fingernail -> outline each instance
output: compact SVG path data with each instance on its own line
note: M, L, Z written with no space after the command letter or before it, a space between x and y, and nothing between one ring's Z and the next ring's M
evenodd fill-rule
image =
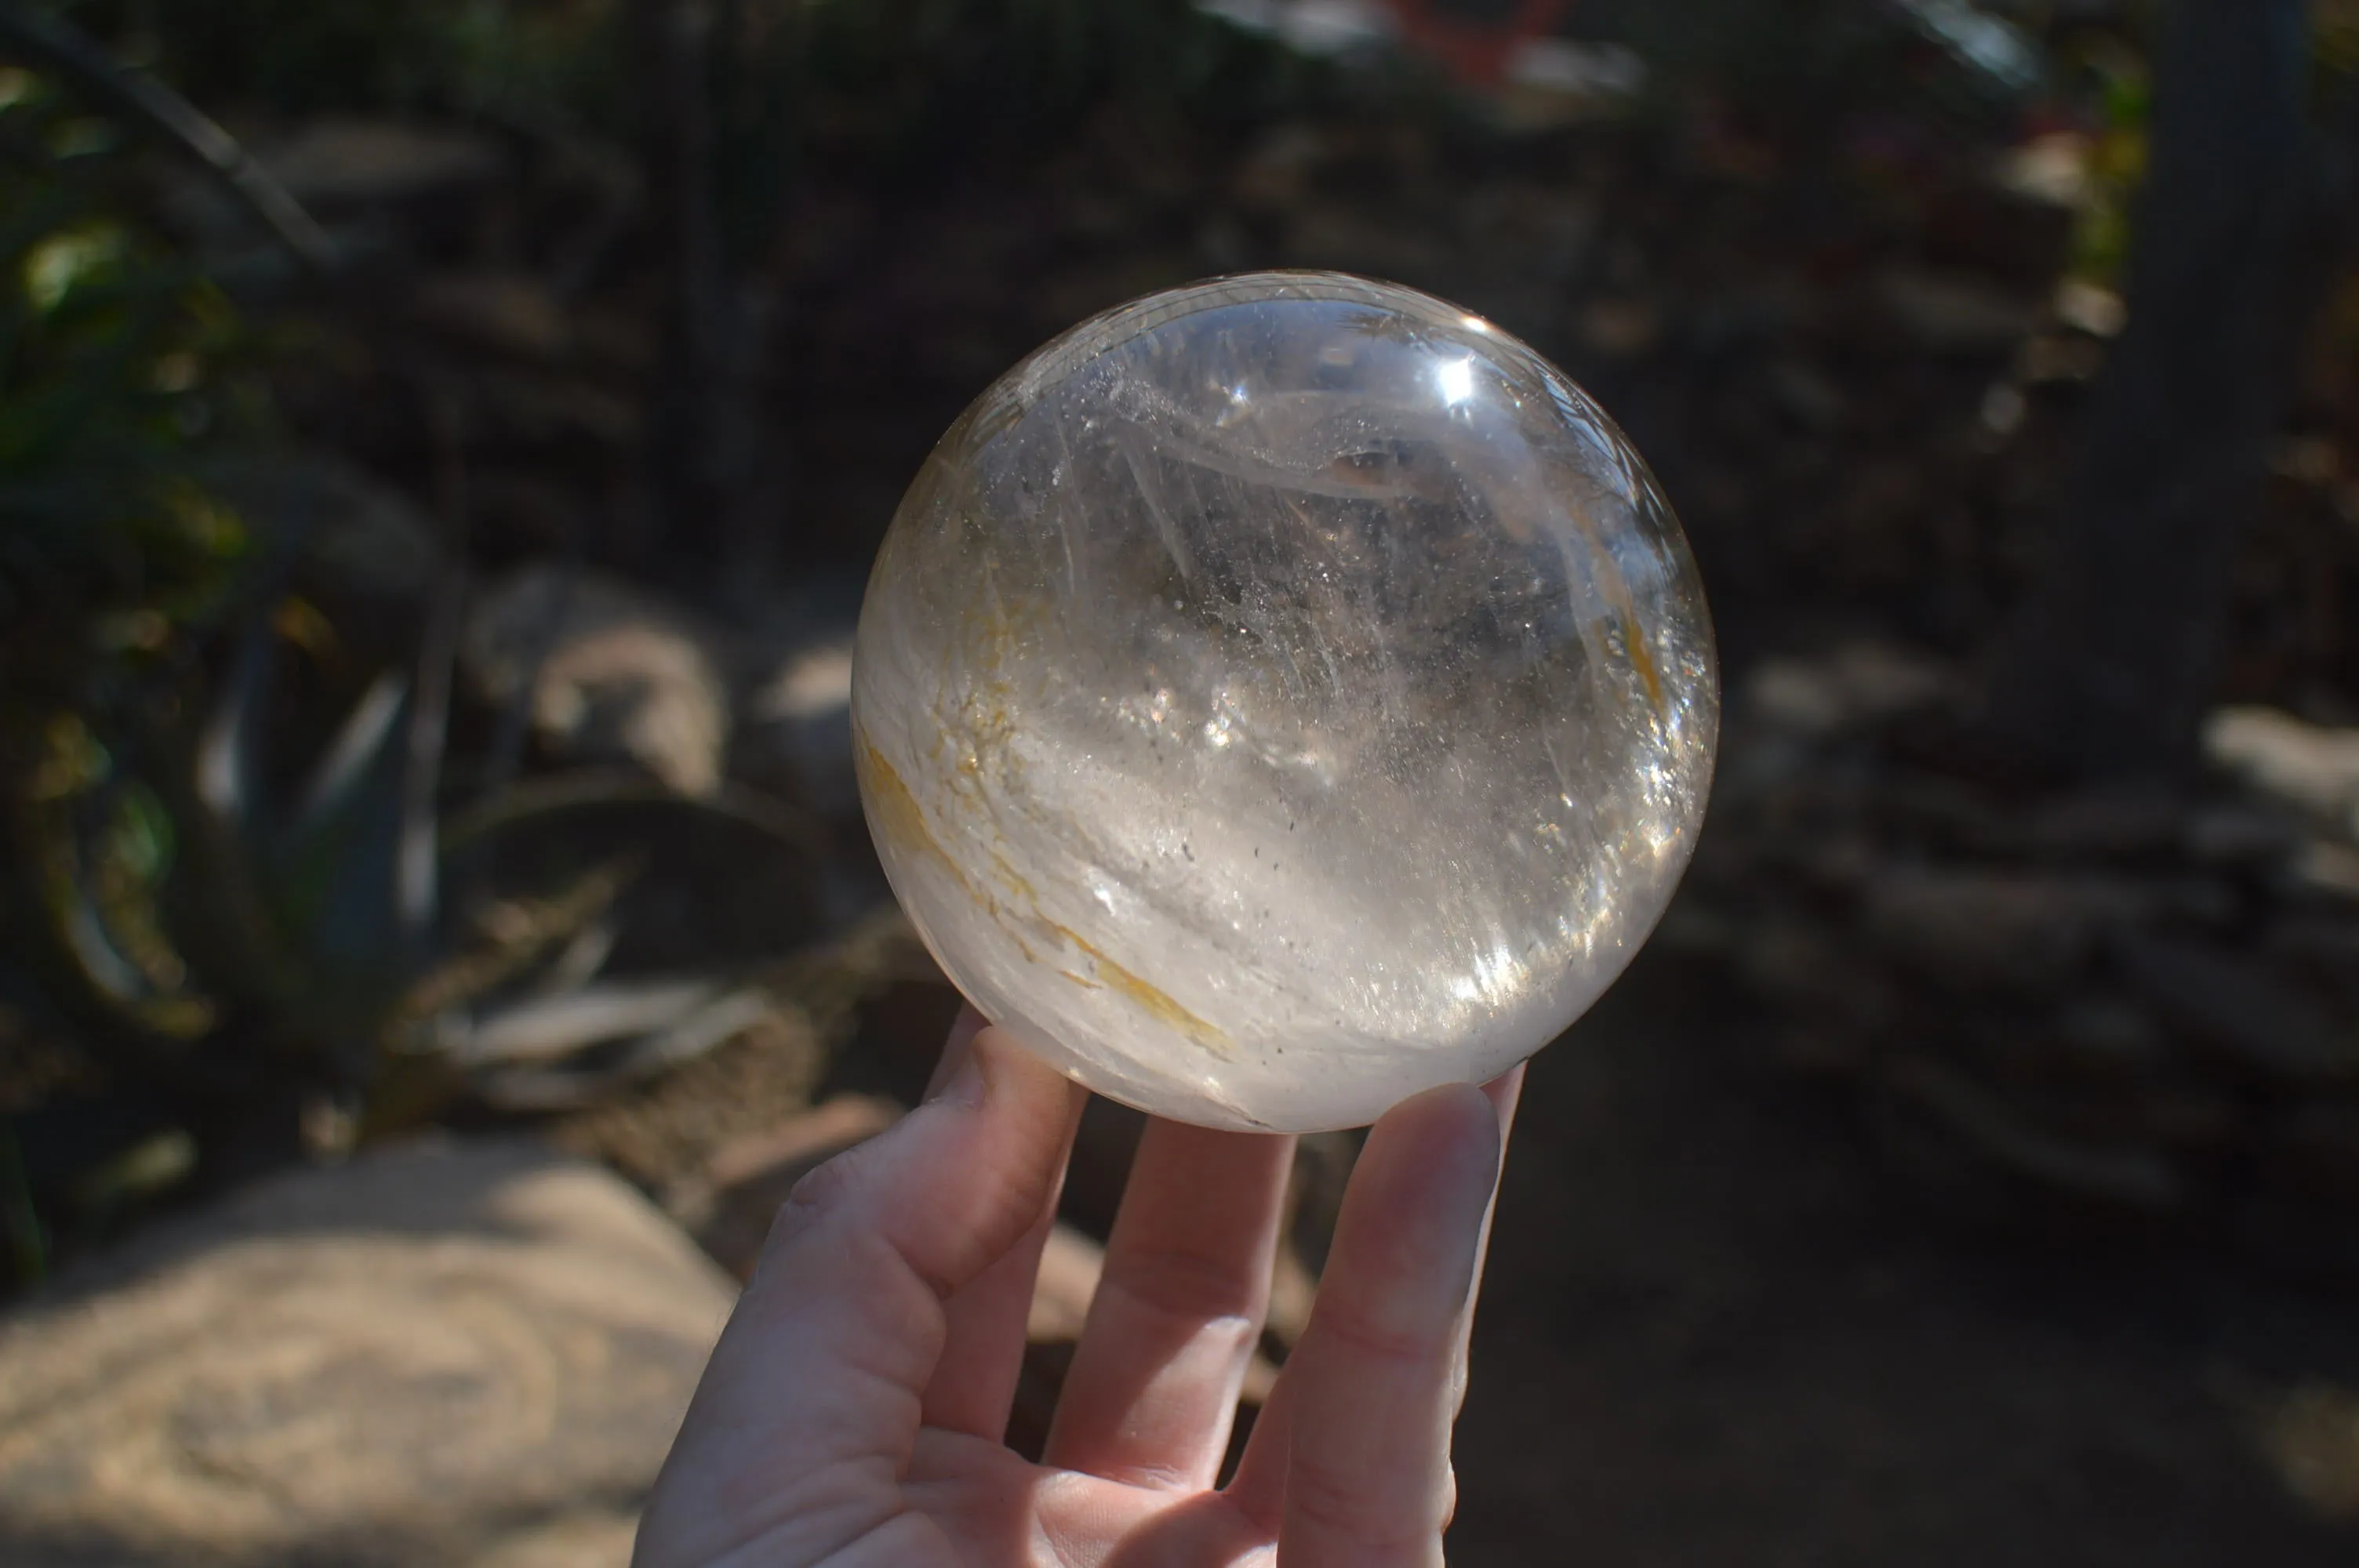
M1413 1166L1403 1166L1399 1154L1387 1151L1386 1179L1394 1206L1388 1228L1402 1249L1384 1276L1375 1278L1360 1309L1374 1325L1386 1331L1421 1336L1462 1324L1473 1294L1481 1246L1481 1227L1496 1176L1495 1141L1476 1141L1472 1125L1457 1137L1444 1137L1428 1120L1424 1145ZM1428 1106L1421 1116L1430 1119L1437 1108Z
M984 1106L988 1089L987 1076L983 1063L983 1050L969 1045L955 1070L929 1099L947 1103L962 1109L978 1110Z
M1478 1254L1486 1244L1489 1221L1496 1195L1504 1153L1503 1140L1476 1134L1451 1150L1435 1178L1440 1186L1437 1197L1447 1204L1461 1227L1470 1235L1470 1249Z

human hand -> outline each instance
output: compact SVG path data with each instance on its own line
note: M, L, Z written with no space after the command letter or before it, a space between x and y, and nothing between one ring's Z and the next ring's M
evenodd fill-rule
M1004 1446L1033 1283L1084 1093L969 1012L951 1033L934 1096L890 1130L827 1163L795 1189L710 1363L642 1520L635 1568L1221 1568L1248 1563L1311 1568L1438 1564L1454 1496L1448 1442L1463 1390L1465 1345L1506 1130L1521 1084L1521 1068L1481 1090L1456 1085L1413 1098L1376 1123L1353 1171L1310 1324L1252 1433L1232 1484L1214 1490L1242 1383L1263 1321L1293 1139L1149 1123L1043 1455L1037 1466Z

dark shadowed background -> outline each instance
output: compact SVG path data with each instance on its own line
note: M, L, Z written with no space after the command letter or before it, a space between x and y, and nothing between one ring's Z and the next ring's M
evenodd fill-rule
M2349 0L0 0L0 1555L14 1563L616 1563L709 1311L556 1357L572 1413L517 1431L467 1477L531 1473L530 1505L436 1513L438 1443L531 1356L406 1345L338 1283L317 1358L207 1364L166 1289L281 1248L288 1287L380 1277L440 1302L393 1256L305 1250L339 1226L361 1236L604 1238L582 1256L664 1300L723 1301L798 1172L913 1103L957 1000L891 909L850 774L849 640L866 568L904 485L969 398L1034 346L1097 309L1165 285L1272 266L1336 268L1397 279L1484 314L1556 360L1614 413L1684 521L1722 639L1728 729L1714 804L1690 881L1652 945L1597 1011L1537 1062L1506 1183L1462 1429L1452 1560L1466 1564L2307 1564L2345 1561L2359 1542L2359 11ZM1085 1128L1034 1327L1018 1440L1037 1441L1137 1130L1101 1105ZM1267 1362L1283 1361L1322 1256L1350 1136L1306 1140ZM468 1286L539 1345L577 1297L486 1275Z

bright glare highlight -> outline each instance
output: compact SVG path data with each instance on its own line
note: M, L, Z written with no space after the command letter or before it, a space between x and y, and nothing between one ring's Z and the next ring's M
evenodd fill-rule
M1474 368L1473 359L1467 358L1442 362L1436 370L1436 381L1444 402L1453 407L1467 402L1473 398Z

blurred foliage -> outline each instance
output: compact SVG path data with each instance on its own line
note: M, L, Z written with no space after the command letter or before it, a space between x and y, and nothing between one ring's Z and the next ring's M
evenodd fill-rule
M2085 164L2088 189L2076 223L2071 251L2071 270L2079 277L2110 286L2116 285L2126 264L2131 238L2132 205L2146 172L2152 104L2151 81L2145 58L2107 39L2082 51L2076 63L2092 88L2088 95L2098 108Z
M2085 164L2087 189L2074 233L2070 267L2075 276L2117 287L2131 250L2136 197L2146 176L2153 107L2153 87L2146 38L2112 29L2061 29L2054 47L2064 101L2086 105L2090 127ZM2328 144L2347 138L2354 95L2359 92L2359 0L2313 0L2311 14L2314 57L2312 114Z
M467 113L525 106L566 106L587 121L613 121L627 105L626 56L615 48L615 0L80 0L54 6L96 36L115 41L135 62L158 68L196 102L262 107L290 114L369 111Z
M270 411L265 373L282 351L148 213L163 158L67 82L15 68L0 70L0 768L7 787L12 861L0 874L0 1000L34 1022L0 1029L0 1114L22 1110L6 1097L11 1040L65 1033L117 1073L219 1107L284 1078L391 1119L430 1112L458 1082L473 1004L527 989L535 968L597 931L633 875L581 866L527 896L504 893L505 927L403 884L446 808L484 816L439 764L449 652L410 618L399 637L357 635L343 603L305 579L304 534L319 503ZM45 0L44 5L257 142L325 114L469 122L518 143L590 145L607 164L628 165L679 107L649 45L668 27L692 27L717 228L731 268L757 266L799 181L944 189L987 166L1017 169L1095 132L1106 112L1170 120L1214 142L1333 111L1493 134L1435 68L1314 59L1173 0ZM2150 116L2140 8L2068 26L2060 5L1970 6L1936 0L1582 0L1571 16L1583 39L1625 43L1647 61L1653 130L1805 151L1870 125L1971 127L1977 157L2046 113L2082 147L2074 269L2098 282L2119 273ZM41 1249L27 1227L29 1157L0 1125L0 1220L23 1269ZM608 1059L655 1062L738 999L727 985ZM2359 0L2323 0L2321 61L2346 76L2359 59ZM616 271L670 243L645 197L669 178L638 158L636 252ZM170 1129L144 1126L100 1151L140 1173L186 1167L132 1156ZM450 568L429 613L456 603L458 562Z
M1323 74L1318 64L1206 17L1181 0L698 0L694 7L715 40L714 117L749 144L778 150L801 135L863 148L894 169L913 173L928 157L1027 143L1061 127L1109 92L1219 118L1256 116ZM644 58L633 53L646 13L673 0L81 0L59 7L95 35L123 41L198 102L291 114L372 111L560 114L575 124L622 133L646 110Z
M8 1091L0 1206L20 1278L44 1253L35 1204L168 1184L201 1160L144 1161L144 1148L189 1134L143 1113L67 1141L85 1168L62 1173L25 1154L25 1121L60 1085L159 1101L166 1121L217 1119L255 1103L324 1094L364 1119L428 1115L459 1086L442 1054L487 1049L465 1015L486 993L529 989L533 970L604 914L556 899L493 899L491 909L559 909L527 933L478 930L438 898L435 850L455 580L440 589L422 646L362 650L343 636L337 603L305 589L304 542L319 503L273 424L262 371L273 351L183 245L148 222L159 167L136 127L94 114L92 86L9 65L0 78L0 762L11 855L0 885L0 987L13 1011L0 1036L0 1090ZM1002 151L1063 129L1106 89L1226 94L1245 57L1280 74L1314 70L1168 4L1110 8L1039 0L906 4L719 5L706 12L717 180L731 212L764 208L815 143L891 177L919 172L959 146ZM238 123L328 111L426 113L629 138L655 104L625 71L630 27L663 8L612 3L91 3L49 8ZM725 987L605 1056L602 1072L659 1065L748 1005ZM602 808L596 786L490 812L512 838L549 817ZM781 843L799 829L765 802L679 806ZM60 1076L40 1065L56 1040L84 1064ZM124 1162L152 1177L127 1185L104 1174ZM571 1049L541 1028L538 1051Z
M92 699L168 650L174 629L216 613L228 570L248 551L245 523L207 492L201 476L208 458L262 428L262 393L250 373L252 341L221 292L136 217L114 131L29 72L12 69L0 76L0 507L10 523L0 541L0 623L11 631L0 651L0 683L10 701Z
M49 1081L56 1054L41 1037L66 1024L82 1049L103 1054L114 1036L174 1042L203 1030L211 1017L202 1001L176 996L187 967L165 933L159 895L179 846L172 810L124 763L139 749L122 741L170 699L206 636L232 612L237 580L254 555L253 529L208 481L227 455L263 438L267 423L253 364L254 340L219 290L141 218L125 137L54 81L18 68L0 68L0 780L6 782L8 864L0 882L0 919L9 937L0 983L18 1008L0 1034L0 1078ZM37 1266L43 1250L16 1127L0 1152L0 1197L19 1271Z
M194 654L194 642L223 619L254 542L246 520L206 482L211 467L265 427L248 336L222 294L136 216L115 135L44 79L13 68L0 74L0 153L9 175L0 188L0 762L17 784L25 839L12 869L22 881L19 916L37 914L120 988L177 982L182 967L161 934L153 894L174 854L172 821L152 792L117 773L114 755L96 735L149 707ZM143 1021L171 1034L188 1032L187 1011L168 1009Z
M555 818L623 807L593 785L463 801L441 762L459 562L393 640L359 633L305 557L322 501L271 416L265 373L283 349L248 325L188 247L147 219L169 151L95 110L92 86L10 67L0 77L0 762L11 855L0 880L2 1002L0 1220L23 1278L44 1255L38 1199L92 1218L202 1168L219 1126L323 1098L348 1121L382 1126L436 1112L473 1075L502 1070L496 1041L531 1036L536 1055L506 1081L544 1103L663 1065L754 1004L734 980L680 986L678 1015L622 1033L597 1020L647 1007L645 994L587 986L628 873L580 864L577 840L561 844L557 875L459 907L440 884L503 858L483 833L448 867L438 823L450 808L521 845ZM804 171L884 186L940 186L1071 141L1108 105L1231 135L1325 108L1465 120L1440 73L1408 61L1345 69L1205 16L1187 0L47 0L42 8L258 139L318 114L386 114L469 122L534 139L652 147L682 111L663 52L688 27L717 226L733 266L752 265ZM1804 116L1837 79L1876 84L1893 32L1850 0L1706 0L1671 8L1598 0L1585 14L1648 53L1670 101L1699 82L1749 113ZM91 1075L36 1064L57 1039L155 1111L27 1143L27 1114ZM791 846L799 829L763 802L666 805L723 828ZM549 968L580 968L563 1000L589 1023L548 1024ZM547 1071L587 1044L588 1071L572 1080ZM43 1163L61 1146L80 1163L62 1173Z
M2359 0L2314 0L2313 15L2319 60L2322 70L2342 77L2359 76Z
M445 560L422 602L386 603L386 584L329 561L314 547L339 498L273 416L268 374L288 346L249 326L189 246L149 221L164 164L126 127L90 112L94 84L0 65L0 1277L38 1275L61 1219L88 1238L128 1206L177 1184L239 1141L286 1139L317 1108L347 1129L430 1116L505 1062L486 1041L499 1004L546 988L548 961L602 911L559 909L516 936L517 900L469 885L509 919L495 931L444 897L440 820L451 781L442 761L463 572ZM546 92L567 56L494 27L497 47L442 57L429 23L483 28L488 8L285 7L277 27L242 6L169 12L197 76L336 99L489 96L498 64L527 61ZM570 1018L532 1031L543 1098L571 1091L550 1065L584 1046L616 1045L592 1065L605 1083L656 1070L756 1005L751 992L683 987L676 1016L587 998ZM521 789L475 802L474 861L556 818L649 811L642 787L584 780L544 801ZM728 798L654 807L717 823L736 839L799 844L800 823L773 803ZM368 65L375 87L306 75ZM773 903L799 908L793 888L772 889Z

